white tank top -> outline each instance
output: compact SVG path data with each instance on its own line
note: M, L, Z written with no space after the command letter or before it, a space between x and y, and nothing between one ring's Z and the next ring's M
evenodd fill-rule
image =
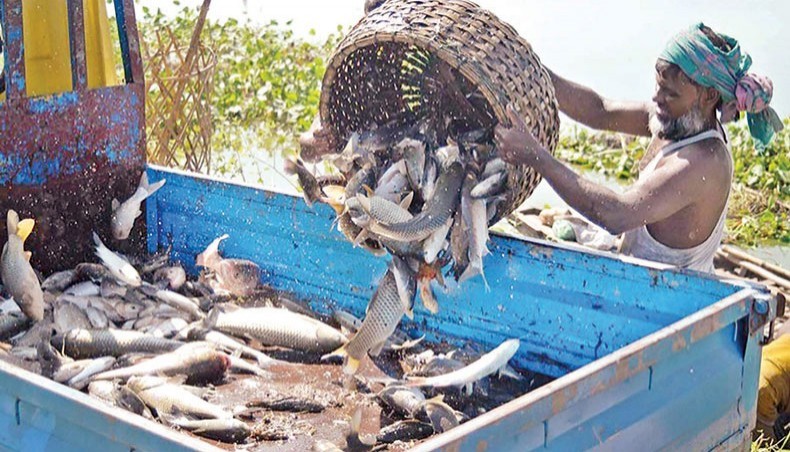
M682 268L686 268L706 272L713 272L713 257L720 245L723 235L729 197L729 191L727 201L714 229L704 242L691 248L681 249L668 247L652 237L646 225L637 228L624 233L621 252L642 259L664 263ZM716 130L709 130L670 144L661 149L657 154L640 173L639 178L645 177L654 171L660 160L664 157L690 144L709 138L716 138L725 143L728 154L728 158L732 159L729 146L725 138Z

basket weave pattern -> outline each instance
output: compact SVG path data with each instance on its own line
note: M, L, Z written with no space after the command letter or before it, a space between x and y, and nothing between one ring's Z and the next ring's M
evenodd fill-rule
M407 83L402 67L411 50L418 48L442 60L456 70L481 93L499 123L509 124L505 111L509 103L523 116L528 127L541 144L553 153L558 141L559 123L557 102L549 75L527 42L509 25L475 4L465 0L390 0L369 14L354 26L340 44L330 60L324 77L320 103L321 122L334 128L338 137L345 138L354 132L384 123L398 116L417 115L410 111L403 88ZM531 193L540 180L539 174L529 167L508 166L508 197L500 206L496 220L515 210Z

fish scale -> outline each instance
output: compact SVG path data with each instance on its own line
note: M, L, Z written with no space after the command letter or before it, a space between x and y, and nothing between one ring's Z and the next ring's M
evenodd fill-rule
M319 321L306 316L288 311L284 309L263 307L239 310L231 313L220 313L213 321L212 328L227 334L243 337L251 337L266 345L279 346L309 352L326 352L335 349L345 343L345 337L337 330Z
M63 334L59 334L52 338L51 343L57 350L62 350L66 355L76 359L92 358L106 356L113 356L118 357L125 354L138 352L151 353L169 352L183 345L181 342L152 336L134 331L112 330L113 329L103 330L73 329Z
M437 182L434 196L427 202L422 212L408 221L390 224L378 223L375 233L392 239L406 241L422 240L444 225L449 218L453 216L459 201L459 193L464 176L463 167L459 162L453 162L447 170L441 173Z
M364 320L358 332L337 354L347 355L349 359L344 369L347 374L355 372L360 360L370 351L377 355L386 340L392 335L405 311L404 307L399 295L395 278L392 269L388 269L378 287L371 300Z

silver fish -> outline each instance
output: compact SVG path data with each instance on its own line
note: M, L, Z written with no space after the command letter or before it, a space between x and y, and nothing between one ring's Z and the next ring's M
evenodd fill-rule
M312 207L313 203L320 201L323 197L323 194L316 178L307 168L302 160L297 158L294 162L294 160L286 159L283 165L284 171L288 174L297 176L300 185L303 192L303 197L308 207Z
M409 318L413 318L413 311L414 295L416 292L416 273L406 260L396 255L392 256L392 263L391 268L400 299L403 306L404 312Z
M250 308L228 313L221 313L215 310L210 313L207 322L207 327L229 334L242 337L251 337L266 345L280 346L302 351L322 353L335 349L346 342L345 337L337 330L315 319L279 308Z
M103 357L94 359L77 374L67 381L68 385L76 389L81 390L87 386L92 376L105 371L113 366L116 361L116 357Z
M20 221L17 212L9 210L7 216L7 224L8 240L4 246L0 258L0 277L7 292L11 294L14 300L27 317L36 322L42 320L44 316L44 307L43 292L37 276L29 262L30 256L24 249L24 242L34 227L34 222L31 218Z
M439 168L438 164L434 158L430 157L426 161L426 165L423 174L423 179L421 185L421 196L423 200L431 199L434 195L437 183Z
M396 384L397 385L389 385L380 391L376 396L394 411L409 417L414 417L416 413L420 410L426 400L424 395L419 389Z
M369 352L376 355L380 352L386 341L393 333L405 312L405 309L400 297L392 268L389 268L382 279L371 300L363 323L356 335L346 344L328 356L340 356L347 358L343 369L346 374L355 374L362 358Z
M45 279L41 286L42 290L50 292L61 292L76 282L77 278L76 270L70 269L54 273Z
M377 442L389 444L398 441L406 442L423 439L431 436L434 432L433 427L429 424L414 420L406 420L404 421L399 421L384 427L380 430L376 438Z
M267 355L244 344L218 331L212 331L201 327L191 328L187 335L187 339L191 341L202 340L214 344L233 353L238 351L244 356L255 359L260 367L266 366L277 361Z
M425 416L420 415L417 419L428 421L432 426L436 433L443 433L451 429L456 427L460 424L458 416L453 408L442 401L442 396L439 396L425 401L421 407L421 411L424 412Z
M124 240L128 238L135 221L137 217L141 215L140 207L142 202L162 187L165 183L164 179L153 184L148 183L147 173L143 171L138 187L134 194L128 199L121 204L116 198L112 200L111 228L113 237L117 240Z
M188 298L176 292L157 288L146 283L142 287L142 292L190 315L192 320L197 320L205 318L205 316L195 302Z
M478 183L475 186L471 191L472 198L488 198L500 194L503 190L507 181L507 173L503 172L498 173L494 173Z
M252 261L242 259L229 258L222 259L212 268L220 287L237 296L248 296L252 294L259 285L262 273L260 267Z
M67 295L72 295L80 297L96 296L100 295L100 287L96 284L91 281L82 281L84 282L77 283L67 288L63 293Z
M133 287L139 287L142 282L141 277L132 265L126 260L106 247L97 234L94 231L93 236L96 247L96 254L113 277L123 283Z
M92 306L89 306L84 310L85 314L89 321L92 328L97 329L101 329L108 328L110 324L109 320L106 315L100 310Z
M232 413L216 405L205 401L184 388L180 385L171 383L167 380L159 377L144 376L130 378L126 386L137 394L144 403L159 413L174 415L180 414L203 419L228 419L233 417Z
M171 352L157 356L149 360L124 368L116 369L100 373L94 376L95 380L127 379L133 376L152 375L186 375L188 384L195 382L216 382L222 379L230 365L230 361L228 356L203 343L191 343L183 346Z
M432 377L408 377L407 386L414 387L422 387L426 386L439 387L446 387L450 386L463 387L467 394L471 394L473 383L489 375L498 371L505 366L512 356L516 354L521 342L517 339L511 339L505 341L493 350L480 357L478 360L458 370L445 374Z
M128 353L139 352L155 353L171 351L183 345L181 342L159 338L137 332L108 329L102 330L74 329L63 334L59 334L52 338L51 343L57 350L62 350L66 355L76 359L101 357L106 356L113 356L117 357Z
M248 425L240 420L224 418L222 419L189 420L187 419L168 419L166 422L196 435L226 443L240 443L245 441L251 434L251 430Z
M453 262L452 269L454 275L457 280L464 271L468 265L469 234L468 227L464 220L464 206L468 204L463 199L470 199L470 193L471 187L465 181L462 191L462 202L455 216L454 222L450 234L450 254Z
M219 263L222 258L219 252L219 247L220 243L230 237L228 234L223 234L212 241L203 252L199 253L196 257L196 265L208 268L212 268Z
M480 274L488 290L488 284L484 274L483 263L483 257L490 253L486 246L488 239L488 224L486 206L485 200L472 198L461 200L465 203L462 208L465 216L464 221L470 225L471 233L468 254L469 260L469 264L458 279L459 283Z
M102 280L101 284L99 288L99 295L103 298L121 297L125 297L127 293L127 287L116 282L113 278L107 278Z
M395 151L401 154L405 163L406 169L406 174L411 187L415 190L421 186L423 181L423 173L425 168L426 154L426 145L421 141L410 138L405 138L395 147Z
M422 212L410 220L404 222L389 224L380 223L376 233L392 239L404 241L423 240L435 231L445 225L448 219L452 217L458 205L461 185L463 181L463 166L456 161L445 171L441 173L437 182L436 194L428 200Z
M481 175L482 178L485 179L497 173L506 172L507 166L505 162L500 158L496 158L490 160L485 163L484 169Z
M179 265L174 265L176 266L164 267L156 270L153 275L153 279L156 284L168 289L175 291L179 290L186 283L186 274L184 269Z
M53 317L56 331L61 332L65 332L73 329L86 328L90 328L90 322L85 314L83 310L82 310L72 303L58 303L54 308Z
M0 341L4 341L15 336L25 330L30 326L30 319L20 313L9 313L0 315Z

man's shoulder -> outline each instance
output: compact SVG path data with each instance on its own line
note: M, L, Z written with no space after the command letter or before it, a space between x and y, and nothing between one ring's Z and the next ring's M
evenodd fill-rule
M688 169L697 174L723 179L730 177L732 170L732 161L730 152L727 146L721 139L715 138L708 138L688 145L678 150L676 154L677 158L688 161Z

